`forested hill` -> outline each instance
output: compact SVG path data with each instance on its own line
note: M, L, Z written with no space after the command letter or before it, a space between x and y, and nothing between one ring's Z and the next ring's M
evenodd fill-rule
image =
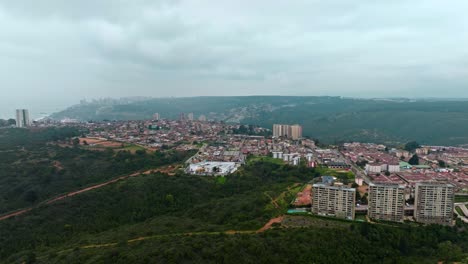
M270 128L273 123L298 123L303 125L304 135L316 138L327 143L335 143L343 141L368 141L386 143L399 143L414 140L425 144L452 145L468 144L468 101L460 100L420 100L398 99L391 100L375 99L356 99L336 97L293 97L271 96L250 96L246 97L207 97L177 98L101 100L73 106L51 116L56 119L69 118L84 120L113 120L150 119L155 112L160 113L163 118L178 118L180 112L193 112L195 116L206 115L208 119L255 124Z

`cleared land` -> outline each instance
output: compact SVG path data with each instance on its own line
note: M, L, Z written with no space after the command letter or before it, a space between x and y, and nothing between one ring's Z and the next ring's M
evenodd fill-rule
M101 138L79 138L81 146L92 150L104 150L108 148L112 149L115 151L129 151L132 153L134 153L139 150L147 150L152 151L157 150L152 148L147 148L139 145L119 142L105 139Z
M311 194L312 186L311 184L307 184L301 192L297 193L297 195L295 201L294 200L293 205L298 207L302 206L306 206L311 205L312 199Z

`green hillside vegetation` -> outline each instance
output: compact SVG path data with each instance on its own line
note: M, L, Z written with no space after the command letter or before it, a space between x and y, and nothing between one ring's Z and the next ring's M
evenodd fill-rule
M305 182L314 177L313 170L269 163L255 163L228 177L223 183L212 177L197 177L181 174L174 176L159 174L140 176L123 181L61 201L51 206L45 206L20 217L0 222L0 259L20 251L19 257L25 254L23 250L47 251L51 248L62 248L62 245L73 248L86 243L104 243L123 240L145 235L187 232L239 230L257 230L271 218L286 211L289 204L296 193L287 191L288 187L296 183ZM271 206L273 198L280 207ZM304 173L298 173L304 169Z
M133 154L128 151L122 151L115 153L111 150L105 151L91 151L75 147L61 147L56 144L59 140L68 141L70 136L78 135L77 129L67 128L60 129L49 129L37 131L32 131L24 129L6 129L0 130L0 215L4 213L33 205L57 195L93 184L100 183L113 178L140 170L155 168L164 165L182 161L194 153L176 152L171 151L148 153L141 151Z
M200 263L409 263L435 263L439 260L452 261L463 259L461 244L463 237L454 235L453 231L434 227L403 230L387 227L364 224L352 224L348 229L338 228L331 229L311 228L280 230L274 230L259 234L244 234L230 235L220 234L163 236L139 242L129 243L121 242L114 246L108 247L69 250L58 254L51 254L48 260L42 259L41 264L50 261L61 263ZM453 238L457 242L451 242ZM435 243L429 245L424 243Z
M103 120L150 119L155 112L159 113L165 118L178 118L179 112L192 112L196 115L204 114L218 120L229 120L240 113L244 115L241 123L259 125L269 128L275 123L303 124L303 135L318 139L322 142L331 144L346 141L359 141L396 144L417 141L422 144L449 145L468 144L468 105L467 101L405 100L380 100L348 99L337 97L291 97L269 96L249 96L247 97L205 97L183 98L161 98L125 104L116 104L92 103L71 107L52 116L59 119L64 117L77 118L83 120Z
M403 226L399 228L344 221L327 224L331 219L320 220L319 225L306 228L270 230L259 234L254 233L270 219L286 212L290 202L303 184L320 175L316 170L303 166L295 167L266 160L251 159L249 163L236 173L223 178L185 175L181 173L171 176L160 174L143 175L122 181L60 201L53 205L41 207L24 215L0 222L0 263L14 263L24 261L33 263L235 263L305 263L378 263L385 259L384 263L433 263L438 259L461 260L468 249L466 227L461 226L453 228L436 226L426 227ZM232 235L231 229L245 233Z

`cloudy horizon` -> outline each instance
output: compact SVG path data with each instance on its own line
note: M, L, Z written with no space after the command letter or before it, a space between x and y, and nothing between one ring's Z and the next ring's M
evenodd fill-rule
M405 1L401 0L380 2L367 0L351 2L342 0L330 1L226 1L188 0L132 1L92 0L74 1L47 0L33 3L23 0L10 1L0 0L0 55L1 115L13 108L62 108L77 103L82 99L135 96L172 97L238 95L267 95L375 97L436 97L453 98L468 97L468 52L465 47L468 43L468 17L464 14L468 7L467 1Z

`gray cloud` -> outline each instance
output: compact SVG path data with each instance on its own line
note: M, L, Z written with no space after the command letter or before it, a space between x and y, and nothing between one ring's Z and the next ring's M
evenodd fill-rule
M70 104L82 98L137 95L166 96L271 94L370 96L421 96L468 97L468 52L465 47L468 41L468 19L464 13L468 8L468 2L460 0L438 1L434 0L356 1L337 0L333 1L304 0L290 1L213 1L203 0L157 1L91 0L73 1L47 0L32 3L24 0L0 0L0 83L2 91L0 104L15 107L45 104Z

